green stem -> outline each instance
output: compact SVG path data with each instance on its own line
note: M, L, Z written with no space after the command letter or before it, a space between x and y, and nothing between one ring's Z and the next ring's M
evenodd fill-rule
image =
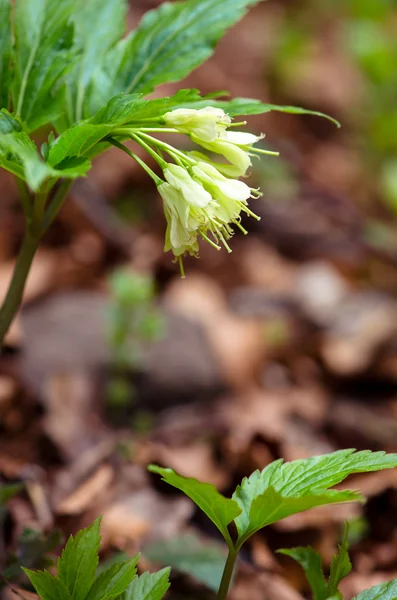
M6 296L0 309L0 353L4 340L5 336L22 302L23 294L27 279L34 257L42 236L46 229L55 217L70 186L69 182L62 182L55 195L52 203L46 212L46 206L49 192L54 181L48 181L44 185L37 193L32 203L31 210L26 216L26 230L22 244L14 269L11 281Z
M0 310L0 350L3 345L4 338L21 304L23 293L30 268L40 240L40 236L34 236L28 231L26 231L13 273L12 279L2 306Z
M43 230L46 231L53 221L61 208L73 181L65 179L60 184L53 197L49 206L45 212L43 222Z
M223 573L217 597L217 600L226 600L230 585L231 581L236 560L238 555L238 551L233 547L229 547L229 552Z

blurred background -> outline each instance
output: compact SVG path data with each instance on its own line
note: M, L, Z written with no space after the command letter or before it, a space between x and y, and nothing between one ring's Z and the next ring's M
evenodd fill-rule
M43 567L59 549L63 539L103 513L103 560L110 561L121 552L143 551L142 567L173 565L173 597L213 598L224 560L224 549L213 526L186 499L145 471L150 461L211 483L228 495L242 477L280 457L290 460L349 447L397 451L397 6L395 0L269 0L253 9L221 42L214 56L180 85L161 86L163 95L182 87L197 87L203 93L227 89L233 95L327 112L342 123L341 129L318 117L272 113L248 118L247 131L267 134L261 146L281 152L279 158L265 157L255 162L249 182L262 188L263 198L251 202L261 221L243 220L250 235L235 234L232 255L202 246L200 258L185 261L186 279L182 280L170 254L163 254L164 220L160 199L150 179L129 157L113 149L98 159L87 180L74 184L70 197L37 254L26 291L24 306L10 332L0 366L0 573L15 585L26 585L18 566ZM276 548L312 544L328 564L341 536L344 521L349 520L354 570L343 585L346 598L383 580L397 577L397 479L394 470L351 478L349 488L360 488L369 500L365 506L324 507L287 519L254 536L243 554L232 598L299 600L308 592L301 572L287 557L274 557ZM16 187L8 173L0 172L0 296L4 295L25 226ZM157 1L137 0L130 4L129 27L134 27L144 12L162 3ZM11 599L12 593L3 586L3 597Z

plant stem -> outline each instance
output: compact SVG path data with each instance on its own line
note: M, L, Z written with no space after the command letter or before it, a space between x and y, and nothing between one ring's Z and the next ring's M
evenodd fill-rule
M24 289L29 271L40 240L40 236L34 236L28 231L26 231L13 273L12 279L2 306L0 310L0 351L3 344L4 338L21 304Z
M223 573L217 597L217 600L226 600L231 581L236 560L238 555L238 551L232 547L229 547L229 552Z
M53 181L48 181L44 185L37 193L27 215L27 201L24 205L26 217L26 230L15 266L11 281L6 296L0 309L0 353L2 348L5 336L22 302L23 294L27 279L34 257L42 236L47 228L55 217L70 186L68 181L62 182L53 199L53 203L46 213L46 206L49 192Z

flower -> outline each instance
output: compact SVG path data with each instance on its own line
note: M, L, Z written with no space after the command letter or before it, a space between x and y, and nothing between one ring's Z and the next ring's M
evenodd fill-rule
M227 163L221 163L211 160L208 156L203 153L196 151L191 151L186 153L189 157L199 162L206 163L213 166L215 168L222 174L227 177L232 179L236 179L241 176L241 172L239 168L231 164Z
M217 207L215 211L215 215L222 223L227 224L231 222L235 222L239 217L241 210L251 213L247 209L247 201L251 196L251 189L243 182L238 180L225 177L213 166L205 162L199 162L197 165L192 167L192 171L195 177L211 195L217 203Z
M194 109L182 108L166 113L163 118L166 125L173 128L182 133L195 135L199 139L205 142L213 142L231 123L231 118L221 109L209 106L198 110Z
M192 141L210 151L224 156L231 164L235 166L237 176L244 176L251 165L250 153L256 150L251 147L264 136L255 136L254 134L243 132L228 132L224 131L218 138L211 142L204 141L192 133L191 137Z
M167 182L181 193L187 203L194 206L201 207L205 207L212 199L211 194L203 188L201 184L197 182L191 177L186 169L180 166L173 164L168 164L164 171L164 175Z

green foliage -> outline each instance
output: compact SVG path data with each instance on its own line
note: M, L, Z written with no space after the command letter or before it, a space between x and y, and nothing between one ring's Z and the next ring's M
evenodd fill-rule
M392 580L392 581L380 584L360 593L360 594L351 600L397 600L397 579Z
M331 565L329 578L327 582L323 572L321 556L311 547L300 547L289 549L281 549L278 552L294 559L301 565L304 570L313 594L313 600L327 600L331 598L338 600L343 600L339 587L340 581L349 574L352 568L348 552L349 548L348 539L348 527L346 527L345 535L342 543L339 547L338 552L333 558Z
M109 100L114 95L120 92L130 93L137 92L148 94L161 83L178 81L185 77L195 68L211 56L217 42L227 29L239 20L249 7L261 0L194 0L189 0L185 2L163 2L157 9L147 12L136 30L114 47L105 58L101 71L97 73L93 82L91 96L84 113L87 116Z
M98 555L100 543L100 525L101 519L99 518L89 527L80 531L75 537L70 537L58 561L58 573L56 577L47 571L35 572L25 568L23 570L28 576L38 595L44 600L113 600L123 594L136 576L136 566L139 555L127 560L115 563L96 577L96 572L98 564ZM146 600L153 600L149 595ZM154 600L159 600L157 595Z
M10 19L11 7L10 0L0 0L0 107L9 107L10 67L9 69L12 56L12 43L10 23Z
M170 568L167 567L155 573L144 572L141 576L135 578L129 585L125 591L120 597L120 600L161 600L169 588L170 584L169 582Z
M72 68L76 61L76 52L73 46L73 30L71 19L77 0L18 0L15 7L14 30L15 38L13 92L13 105L16 113L26 124L29 132L56 119L64 109L64 92L60 84L64 75Z
M228 530L228 525L242 512L238 505L234 500L228 499L218 492L212 484L204 483L198 481L192 478L187 478L179 475L169 468L162 468L155 465L151 465L148 467L151 472L160 474L163 480L182 491L195 502L200 509L209 517L220 531L229 545L231 540Z
M166 482L180 489L194 501L218 527L230 546L230 536L227 526L234 520L237 528L238 536L236 543L237 551L253 533L270 524L289 516L319 505L353 501L364 501L358 492L333 490L329 488L341 482L351 473L368 472L397 466L397 455L380 452L363 451L355 452L352 448L325 455L285 463L280 459L267 466L262 472L256 471L239 485L230 500L218 493L213 486L180 476L171 469L164 469L153 465L149 466L149 470L160 474Z

